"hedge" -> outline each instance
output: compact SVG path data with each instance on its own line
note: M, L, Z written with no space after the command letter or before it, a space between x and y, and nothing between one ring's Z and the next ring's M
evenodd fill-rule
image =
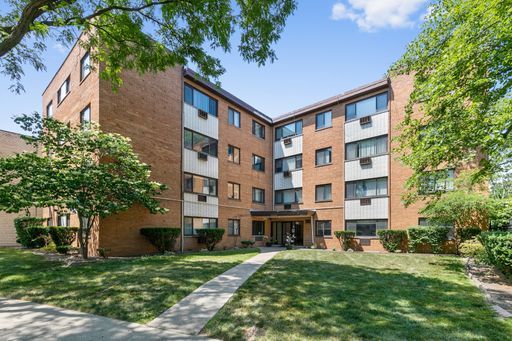
M479 239L484 246L486 255L489 262L505 273L510 274L512 273L512 232L484 232L480 234Z
M14 226L16 231L17 239L16 241L23 246L29 248L38 248L42 247L46 245L48 240L48 229L43 226L43 222L47 220L43 218L31 217L27 216L25 217L21 217L14 219Z
M150 243L154 245L162 254L168 251L174 252L177 238L181 235L181 228L163 227L144 227L140 229L140 233L148 239Z
M355 237L355 232L351 231L335 231L335 236L338 240L343 250L346 251L349 249Z
M198 242L201 243L206 244L208 251L213 251L215 247L216 244L221 241L225 231L225 229L217 228L213 228L211 229L196 229L197 232L199 237Z
M255 241L251 240L242 240L241 243L245 248L252 247L255 243Z
M413 227L408 229L408 247L410 252L418 252L419 247L425 245L429 245L431 248L433 253L441 253L444 242L446 242L448 238L447 236L451 229L450 227L424 226L426 227Z
M401 249L403 253L405 250L404 246L406 245L407 237L407 231L403 230L378 230L377 233L381 243L386 250L390 252L394 252Z
M462 243L478 236L482 231L480 227L460 227L456 228L457 241L458 243Z
M55 243L57 252L64 254L66 254L70 251L72 247L72 243L75 241L77 232L79 227L55 226L49 226L49 233L54 243Z

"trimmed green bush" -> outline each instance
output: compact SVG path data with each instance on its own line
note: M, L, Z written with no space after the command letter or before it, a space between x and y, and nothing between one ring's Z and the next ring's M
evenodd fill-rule
M355 237L355 232L351 231L335 231L335 236L338 240L343 250L346 251L349 249L352 244Z
M152 244L157 248L159 252L163 254L167 251L174 252L177 238L181 235L181 228L163 227L144 227L140 229L141 235L145 236L149 241Z
M486 256L489 262L505 273L512 274L512 232L484 232L480 234L479 239L482 243L485 249Z
M46 245L46 238L43 244L42 241L42 237L47 238L48 234L47 229L46 232L38 229L29 231L27 229L30 227L35 227L44 228L43 224L46 219L42 218L32 217L26 216L14 219L14 225L16 232L17 237L16 241L23 246L28 248L32 248L41 247Z
M47 228L49 229L49 233L52 239L56 246L56 251L63 254L67 254L72 248L72 244L75 240L77 235L78 227L56 226L51 226Z
M459 252L462 257L468 257L473 258L479 261L483 261L486 259L485 254L485 249L481 242L475 237L475 238L467 240L461 243L459 247Z
M251 240L242 240L241 243L245 248L252 247L255 243L255 241Z
M458 243L462 243L466 241L470 240L478 236L482 232L481 228L477 227L458 227L460 228L456 228L456 232L457 238Z
M25 233L27 237L30 242L25 246L32 248L40 248L46 246L49 241L49 233L48 228L41 226L30 226L25 229Z
M442 252L443 244L447 241L449 233L451 229L450 227L426 226L424 227L413 227L408 229L408 247L410 252L418 252L419 247L426 245L430 246L433 253L437 254Z
M377 233L381 243L386 250L390 252L394 252L401 249L404 253L404 247L407 240L407 231L403 230L378 230Z
M199 236L199 242L205 244L208 250L209 251L213 251L215 247L216 244L221 241L225 231L225 229L215 228L211 228L213 229L196 229L197 232Z

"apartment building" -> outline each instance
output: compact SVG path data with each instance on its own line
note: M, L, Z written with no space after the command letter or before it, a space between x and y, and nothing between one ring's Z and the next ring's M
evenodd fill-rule
M180 248L185 251L201 248L197 241L196 228L224 228L226 232L219 248L239 247L241 240L253 240L260 244L269 238L282 245L288 234L293 234L296 245L340 248L333 232L340 230L356 231L358 247L362 250L378 250L383 249L375 234L378 229L402 229L419 224L418 204L404 209L399 199L410 172L397 161L392 153L392 138L397 134L396 127L403 117L405 105L412 88L411 77L383 79L275 118L265 115L232 94L202 79L188 68L176 67L160 73L140 75L130 71L123 72L123 86L114 93L109 83L99 78L97 71L91 71L89 54L76 44L43 93L44 114L75 125L92 120L98 122L103 130L129 136L142 161L152 165L152 179L166 184L170 188L157 199L170 211L163 215L153 215L136 206L121 214L101 219L93 236L92 251L99 247L109 249L112 254L127 255L153 252L153 248L139 233L140 228L146 226L166 226L181 227ZM78 225L77 217L70 213L59 213L48 210L45 215L63 225Z

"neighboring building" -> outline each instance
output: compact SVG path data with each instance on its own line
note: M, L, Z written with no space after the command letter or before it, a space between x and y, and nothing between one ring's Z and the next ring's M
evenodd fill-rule
M0 158L2 158L24 152L33 150L31 146L27 145L25 141L22 139L20 134L7 131L0 130ZM24 216L25 212L18 214L10 214L0 211L0 246L20 246L16 242L16 232L14 226L14 219L20 216ZM39 213L37 209L30 209L30 213L35 216Z
M168 185L169 189L158 198L169 211L166 215L152 215L140 207L134 207L126 212L100 220L100 229L93 235L92 251L99 247L110 249L112 254L126 255L150 252L155 249L138 233L142 226L175 226L183 229L183 250L198 249L195 228L221 227L227 230L220 247L233 247L248 239L263 241L265 235L283 244L287 232L294 231L297 244L307 246L314 244L329 248L340 247L333 232L346 229L357 232L359 246L364 250L382 250L375 233L380 229L402 229L419 224L418 204L405 209L400 201L405 181L412 172L400 165L390 153L392 149L391 140L398 132L394 129L402 119L412 85L411 77L383 79L273 119L220 88L200 78L192 71L178 67L160 73L140 75L130 71L123 72L123 87L112 93L110 84L88 70L88 53L76 45L43 93L43 107L46 115L74 124L90 120L98 122L103 130L122 134L132 139L134 148L142 160L152 166L152 179ZM45 212L49 217L65 224L77 225L77 217L56 217L53 212Z

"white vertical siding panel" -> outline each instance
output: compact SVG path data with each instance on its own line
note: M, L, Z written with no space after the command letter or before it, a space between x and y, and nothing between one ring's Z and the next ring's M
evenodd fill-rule
M381 155L383 156L372 157L372 164L369 166L361 166L359 160L350 161L345 163L345 181L351 181L363 179L377 178L382 177L387 177L389 173L389 155Z
M284 178L283 173L280 173L274 174L274 182L275 190L285 189L292 188L298 188L302 187L302 170L291 171L291 176L289 177L285 177Z
M184 149L184 171L187 172L218 179L218 158L208 155L208 160L199 160L197 156L197 152L188 149Z
M285 145L283 140L277 141L274 142L274 158L276 159L302 153L302 147L303 135L291 137L292 143L288 145Z
M371 116L372 120L371 124L362 125L361 127L359 120L354 120L349 122L345 124L345 143L356 141L373 137L383 135L389 133L389 112L384 112L379 114Z
M345 219L348 220L371 219L388 219L388 209L389 201L387 197L385 198L371 198L371 205L360 205L360 200L345 200Z
M218 218L218 198L216 197L207 196L207 202L198 202L197 198L197 194L188 193L184 193L184 216L201 217L214 218Z
M218 139L219 122L217 117L208 114L208 119L203 119L198 116L198 109L184 102L184 127L202 134L213 138Z

